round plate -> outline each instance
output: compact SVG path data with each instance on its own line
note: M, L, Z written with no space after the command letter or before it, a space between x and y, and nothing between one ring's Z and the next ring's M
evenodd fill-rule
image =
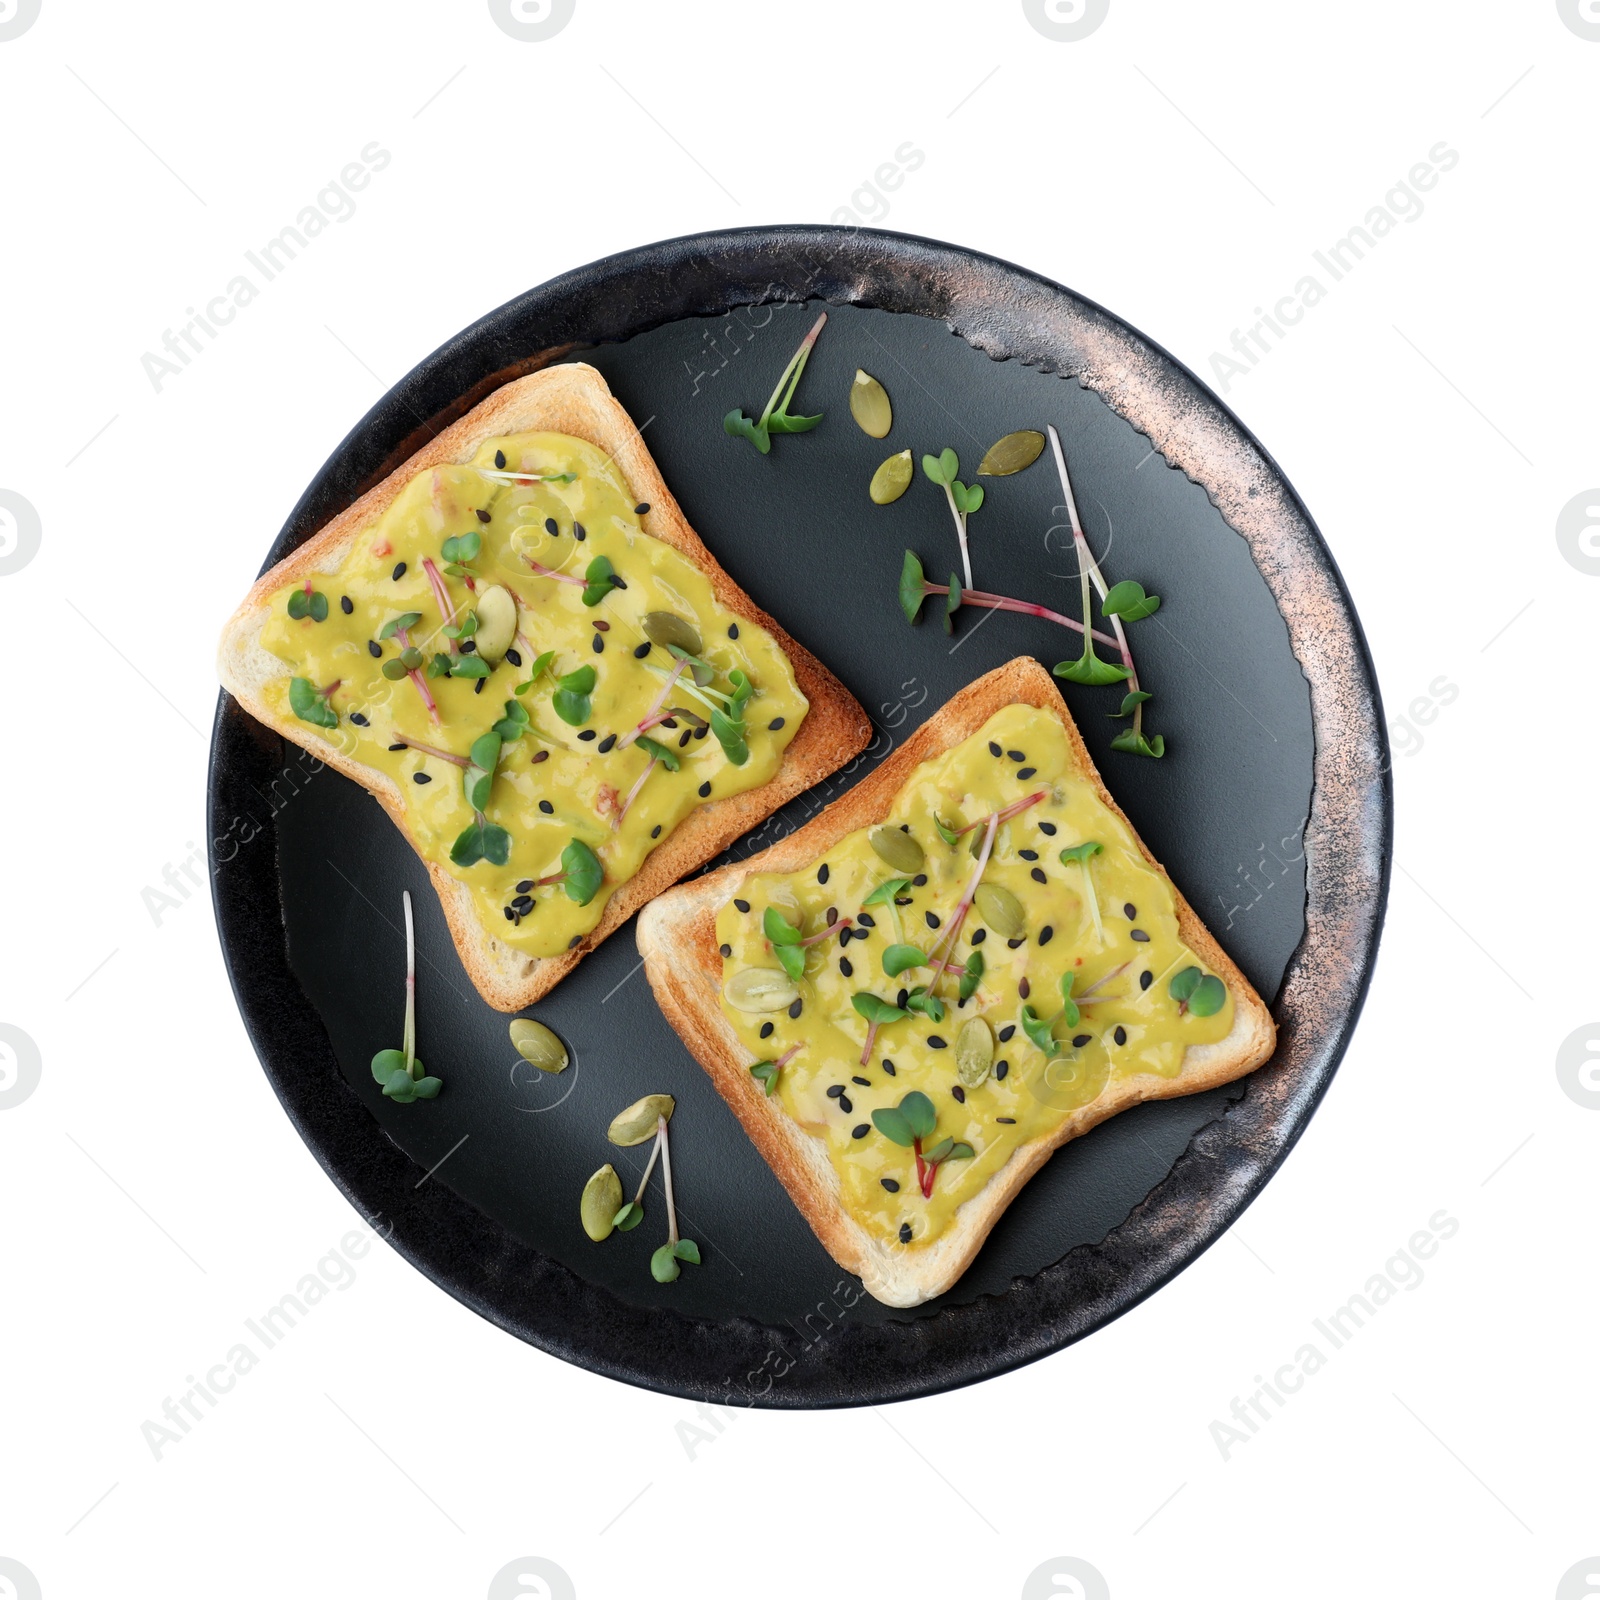
M570 1045L572 1068L556 1079L526 1069L462 971L421 865L369 796L220 699L212 748L210 803L214 902L234 990L264 1068L296 1127L334 1181L424 1273L487 1318L542 1349L613 1377L696 1399L788 1407L864 1404L925 1394L1009 1369L1077 1340L1146 1296L1227 1229L1295 1142L1335 1069L1361 1006L1385 904L1391 801L1377 687L1348 594L1304 508L1262 449L1193 375L1110 313L1027 271L950 246L885 233L801 227L733 231L651 245L581 269L504 305L419 364L341 442L291 515L266 561L277 562L443 427L504 382L557 361L584 359L599 368L640 428L687 516L734 578L831 668L874 717L868 753L733 847L743 858L839 795L962 685L1019 653L1052 663L1074 653L1073 634L1020 615L963 611L952 639L934 623L908 628L894 599L903 549L915 547L936 576L957 563L943 498L922 477L891 507L870 504L867 479L890 452L957 449L969 479L988 444L1016 428L1058 425L1090 540L1112 578L1137 577L1165 603L1136 633L1152 728L1169 740L1160 762L1111 752L1113 693L1067 685L1068 700L1111 789L1147 843L1273 1008L1281 1034L1273 1061L1235 1086L1129 1110L1061 1150L1015 1201L952 1292L910 1312L881 1307L831 1261L654 1004L628 928L591 955L536 1010ZM647 1271L665 1224L658 1196L642 1227L596 1246L579 1229L577 1200L587 1174L611 1158L628 1184L646 1152L613 1150L603 1133L613 1113L644 1092L674 1093L673 1168L683 1213L705 1261L663 1287ZM1076 610L1073 558L1048 457L1017 476L992 480L970 534L981 586ZM395 1107L371 1082L370 1055L398 1041L402 1009L401 887L411 888L419 923L419 1053L446 1086L437 1101ZM819 305L831 311L797 399L827 422L760 455L721 427L729 408L756 412ZM884 382L896 409L890 437L871 440L849 418L847 390L858 365Z

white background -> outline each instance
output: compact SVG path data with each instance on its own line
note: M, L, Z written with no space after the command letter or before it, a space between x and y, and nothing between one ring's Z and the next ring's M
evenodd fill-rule
M0 1021L37 1044L39 1087L0 1113L0 1555L31 1571L43 1596L480 1596L513 1558L540 1555L570 1582L505 1579L497 1593L1015 1596L1098 1592L1041 1564L1091 1562L1115 1598L1590 1594L1577 1563L1596 1554L1593 1215L1600 1093L1562 1092L1557 1048L1594 1017L1593 722L1600 556L1562 558L1557 515L1600 477L1594 396L1595 100L1600 54L1552 1L1284 6L1280 0L1111 0L1109 19L1079 43L1047 40L1016 2L770 5L586 0L554 39L517 43L477 3L122 6L46 0L33 27L0 44L0 485L38 510L38 555L0 578L6 762ZM255 1062L229 993L204 892L154 917L143 894L201 845L214 638L309 475L385 387L456 330L530 285L614 250L705 228L856 216L1017 260L1113 308L1200 372L1443 140L1460 162L1227 396L1311 507L1361 609L1396 738L1396 867L1382 956L1358 1036L1303 1141L1237 1228L1151 1301L1071 1350L977 1388L874 1412L709 1415L559 1364L480 1321L383 1247L158 1462L140 1429L359 1223L293 1133ZM393 157L357 203L157 393L140 362L374 140ZM1442 1209L1460 1226L1405 1289L1226 1460L1211 1429ZM892 195L861 187L908 140L927 157Z

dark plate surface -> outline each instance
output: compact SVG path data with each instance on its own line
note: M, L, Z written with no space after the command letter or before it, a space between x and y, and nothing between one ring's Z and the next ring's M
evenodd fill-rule
M1128 1307L1195 1256L1232 1221L1297 1137L1341 1055L1365 988L1386 890L1389 795L1376 690L1349 600L1305 512L1259 447L1192 377L1125 325L1059 287L987 258L895 235L811 228L741 231L648 247L580 270L501 308L422 363L339 445L268 555L274 562L492 387L557 359L591 361L635 419L687 515L735 579L829 665L872 715L878 732L866 755L733 848L748 856L844 791L955 691L1017 653L1062 660L1074 636L1028 617L963 612L954 638L899 616L894 585L906 545L940 576L958 559L943 496L922 478L891 508L869 504L866 479L892 450L956 448L968 480L988 443L1019 426L1060 429L1089 538L1112 580L1135 576L1166 602L1133 636L1168 756L1158 763L1109 751L1116 692L1067 686L1067 697L1113 793L1213 931L1273 1006L1282 1034L1274 1062L1239 1085L1128 1111L1058 1153L1011 1207L965 1277L943 1299L909 1312L880 1307L832 1263L657 1009L625 927L534 1010L568 1042L574 1066L557 1080L526 1069L462 971L422 866L366 793L220 702L212 761L212 850L219 925L237 996L269 1077L307 1143L355 1204L393 1224L393 1243L438 1283L518 1336L595 1370L677 1394L789 1407L863 1403L926 1393L1001 1371L1072 1341ZM678 1097L672 1149L679 1201L706 1264L661 1287L646 1265L665 1223L659 1199L638 1231L594 1246L578 1228L576 1198L588 1173L611 1158L627 1183L646 1153L607 1146L605 1124L629 1100L660 1089ZM1073 559L1048 458L1018 476L994 481L970 528L978 586L1076 611ZM412 889L419 934L419 1052L447 1086L436 1102L399 1108L381 1099L366 1063L400 1032L400 888ZM796 408L827 413L824 425L761 456L719 424L730 406L755 414L820 303L831 311ZM857 365L881 378L896 406L891 436L872 441L851 422L845 397Z

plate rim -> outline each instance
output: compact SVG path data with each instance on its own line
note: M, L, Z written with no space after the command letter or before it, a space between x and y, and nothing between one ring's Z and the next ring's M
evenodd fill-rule
M964 247L884 230L797 224L698 233L631 248L561 274L490 311L425 357L366 412L319 467L272 544L263 572L488 390L582 348L614 343L663 324L755 304L812 299L930 317L995 360L1016 360L1092 390L1201 489L1248 548L1288 629L1291 648L1309 684L1315 753L1306 836L1307 922L1273 1005L1280 1048L1215 1119L1199 1129L1163 1178L1111 1233L993 1295L873 1324L842 1323L795 1353L793 1334L743 1317L703 1318L627 1303L531 1246L440 1183L412 1188L416 1164L390 1140L343 1079L324 1030L305 1028L305 997L290 969L281 918L262 929L261 891L279 908L277 849L219 858L219 849L249 805L239 767L277 739L219 691L208 761L208 851L217 928L230 983L257 1057L293 1126L335 1185L368 1221L385 1220L389 1244L437 1285L505 1331L582 1368L683 1399L784 1409L854 1406L921 1397L1011 1371L1084 1338L1141 1302L1207 1250L1253 1201L1296 1144L1335 1074L1361 1014L1378 949L1388 895L1393 821L1392 771L1376 671L1348 589L1305 504L1257 438L1185 364L1111 312L1042 274ZM442 411L416 402L443 387L456 396ZM1007 1343L973 1335L998 1320ZM841 1284L865 1294L840 1268Z

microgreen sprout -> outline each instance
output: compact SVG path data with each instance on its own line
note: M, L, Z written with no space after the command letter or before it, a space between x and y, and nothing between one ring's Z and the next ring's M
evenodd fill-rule
M963 1002L969 999L979 986L985 971L985 964L982 951L974 949L970 954L963 970L958 986L958 998Z
M961 586L958 575L952 574L947 586L931 583L926 579L921 562L914 552L906 550L898 592L901 606L908 622L916 623L925 598L935 594L945 598L944 624L947 632L952 631L951 616L964 604L986 609L1009 611L1046 620L1082 634L1085 626L1077 620L1038 604ZM1095 631L1092 636L1096 641L1114 648L1117 642L1114 637Z
M930 1199L938 1169L947 1159L972 1159L976 1153L970 1144L945 1137L925 1151L922 1142L932 1136L937 1124L937 1113L931 1101L922 1091L912 1090L895 1106L873 1110L872 1120L879 1132L896 1144L913 1150L919 1189L925 1199Z
M763 456L770 452L772 433L789 434L800 433L814 428L822 419L822 413L811 416L790 416L787 410L811 352L827 319L827 312L822 312L787 364L758 421L752 423L740 409L729 410L724 419L725 432L732 436L747 438Z
M868 1022L868 1030L859 1063L864 1067L868 1065L879 1027L908 1019L909 1012L869 992L859 992L852 995L852 1007Z
M421 613L412 611L401 614L383 625L378 634L379 642L394 636L400 644L401 653L398 659L385 661L382 668L383 677L396 681L402 676L409 676L434 722L439 722L438 707L420 671L424 664L421 651L414 646L409 636L409 629L421 620Z
M297 718L322 728L335 728L340 719L329 703L329 698L337 687L340 680L320 690L306 678L296 676L291 678L289 688L289 702L291 710Z
M1169 993L1178 1003L1180 1016L1190 1013L1200 1017L1208 1017L1217 1013L1225 1002L1227 991L1222 981L1213 975L1205 974L1197 966L1190 966L1177 973L1169 982Z
M898 903L904 892L912 886L912 880L907 877L896 877L878 885L863 900L861 909L880 904L886 905L894 924L897 947L906 945L904 930Z
M804 1046L803 1041L792 1046L780 1057L775 1060L764 1060L754 1063L749 1069L752 1076L763 1085L765 1094L770 1097L776 1089L781 1071Z
M593 850L581 840L574 836L561 854L562 871L531 880L536 887L560 882L568 898L581 906L589 903L603 882L603 868Z
M415 938L410 891L402 891L406 951L405 1007L402 1048L381 1050L372 1057L371 1068L374 1080L381 1085L384 1096L400 1103L436 1098L442 1086L440 1078L425 1075L422 1063L415 1055Z
M1053 1018L1044 1018L1030 1005L1023 1005L1018 1019L1024 1031L1032 1042L1047 1056L1052 1057L1058 1053L1059 1046L1054 1031L1057 1027L1074 1028L1079 1024L1081 1016L1079 1001L1073 997L1074 973L1070 971L1062 975L1059 985L1063 1008Z
M943 978L944 970L940 965L955 949L962 928L990 857L1001 814L997 812L990 815L986 822L978 859L955 912L934 948L933 957L929 964L936 966L935 985ZM1042 792L1034 798L1043 798Z
M1099 841L1086 841L1076 846L1064 849L1059 854L1059 859L1065 866L1076 862L1080 867L1085 899L1090 909L1098 944L1104 944L1104 930L1097 895L1089 862L1091 857L1102 852L1103 846Z
M986 494L982 485L967 486L958 480L959 460L954 449L946 448L937 456L923 455L922 465L925 475L943 488L957 531L963 573L967 589L972 589L973 579L968 545L967 520L969 515L981 508Z
M556 687L552 695L552 706L558 716L570 726L580 726L588 720L591 712L591 695L597 680L597 673L592 665L587 664L556 678Z
M314 589L308 579L302 587L291 593L287 602L287 614L291 619L298 620L309 619L318 623L326 620L329 609L326 595Z
M666 1116L659 1116L657 1138L661 1159L669 1222L669 1236L667 1242L652 1254L650 1266L652 1275L658 1283L673 1282L680 1274L679 1262L699 1265L701 1260L697 1244L692 1239L680 1238L675 1204Z
M799 982L804 972L805 961L804 950L839 933L840 929L851 927L853 918L845 917L809 936L804 936L802 928L790 922L777 907L769 906L763 912L763 932L790 981Z
M474 530L463 534L445 539L441 547L441 555L446 563L445 572L451 576L472 577L477 575L467 563L474 561L481 552L482 542L480 533ZM431 559L425 559L425 566L431 568Z
M485 860L496 866L504 866L509 858L511 836L504 828L487 820L486 812L503 743L503 735L492 729L473 742L463 774L464 793L474 813L474 820L455 840L450 853L452 862L464 868Z
M641 737L636 741L652 757L612 817L612 827L619 830L629 808L658 764L663 766L670 772L677 772L681 765L677 752L648 737Z
M574 481L577 475L569 472L552 474L526 471L516 471L478 466L473 469L484 477L494 481L519 486L528 486L536 482L565 483Z

